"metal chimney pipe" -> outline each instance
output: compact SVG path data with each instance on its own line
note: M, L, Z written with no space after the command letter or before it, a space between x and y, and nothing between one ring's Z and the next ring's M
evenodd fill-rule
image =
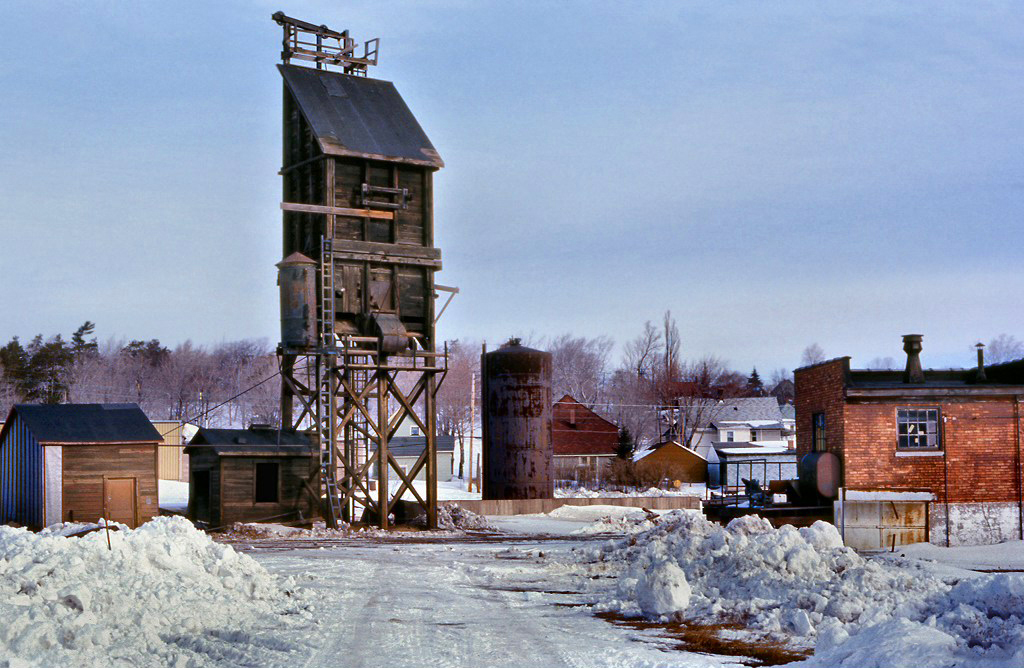
M984 366L984 351L985 345L980 342L976 344L977 354L977 367L976 382L985 382L986 378Z
M925 379L920 359L920 353L922 349L922 342L923 336L919 334L908 334L903 336L903 348L907 355L907 360L905 372L903 378L903 382L909 384L923 384Z

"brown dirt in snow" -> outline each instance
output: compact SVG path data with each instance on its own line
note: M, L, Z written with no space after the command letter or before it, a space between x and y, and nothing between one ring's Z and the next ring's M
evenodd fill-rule
M617 613L605 612L595 615L613 624L635 630L657 631L656 637L669 640L663 649L724 656L737 657L741 663L752 666L767 666L782 665L807 658L812 652L789 647L779 642L766 639L740 639L723 637L721 631L744 631L742 624L702 624L688 620L663 623L625 617Z

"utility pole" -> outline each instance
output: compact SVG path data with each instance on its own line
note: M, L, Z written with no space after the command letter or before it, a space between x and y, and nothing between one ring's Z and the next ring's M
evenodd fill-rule
M473 439L475 428L475 373L471 371L471 397L470 426L468 438L469 438L469 482L467 491L473 491L473 467L474 463L473 456Z

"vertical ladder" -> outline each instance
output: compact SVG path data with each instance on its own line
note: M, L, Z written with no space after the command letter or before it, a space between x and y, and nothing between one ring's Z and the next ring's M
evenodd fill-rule
M328 502L326 523L329 528L336 528L342 512L333 462L333 452L336 445L336 413L334 367L328 363L332 355L321 355L318 367L318 412L317 427L320 451L320 470L323 489ZM332 240L326 237L321 238L320 275L320 290L321 305L320 318L321 352L336 352L335 323L335 288Z

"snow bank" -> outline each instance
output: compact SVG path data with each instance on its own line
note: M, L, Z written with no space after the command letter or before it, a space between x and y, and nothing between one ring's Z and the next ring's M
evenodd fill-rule
M437 513L438 529L451 531L460 530L495 530L494 526L488 522L486 518L478 514L463 508L456 504L439 506Z
M65 526L38 533L0 526L0 649L0 666L128 665L197 667L246 660L265 665L294 648L282 642L254 641L253 628L281 627L290 621L309 617L289 587L292 583L273 577L251 558L213 541L181 517L159 517L133 531L123 526L109 535L112 549L108 550L105 530L74 538L63 537Z
M645 490L626 492L611 490L593 490L585 488L555 488L555 498L604 498L686 496L691 496L703 498L706 493L706 486L702 483L686 483L678 488L668 490L652 487Z
M805 645L815 644L815 656L800 665L859 668L879 667L1024 666L1024 576L1005 574L964 579L944 578L913 562L895 564L866 559L844 546L834 526L820 521L802 530L787 526L775 530L768 521L754 516L741 517L724 527L707 521L700 512L674 511L662 516L660 524L647 532L585 552L587 558L604 562L619 570L616 589L604 593L598 608L654 618L675 614L692 619L740 622L750 629Z

